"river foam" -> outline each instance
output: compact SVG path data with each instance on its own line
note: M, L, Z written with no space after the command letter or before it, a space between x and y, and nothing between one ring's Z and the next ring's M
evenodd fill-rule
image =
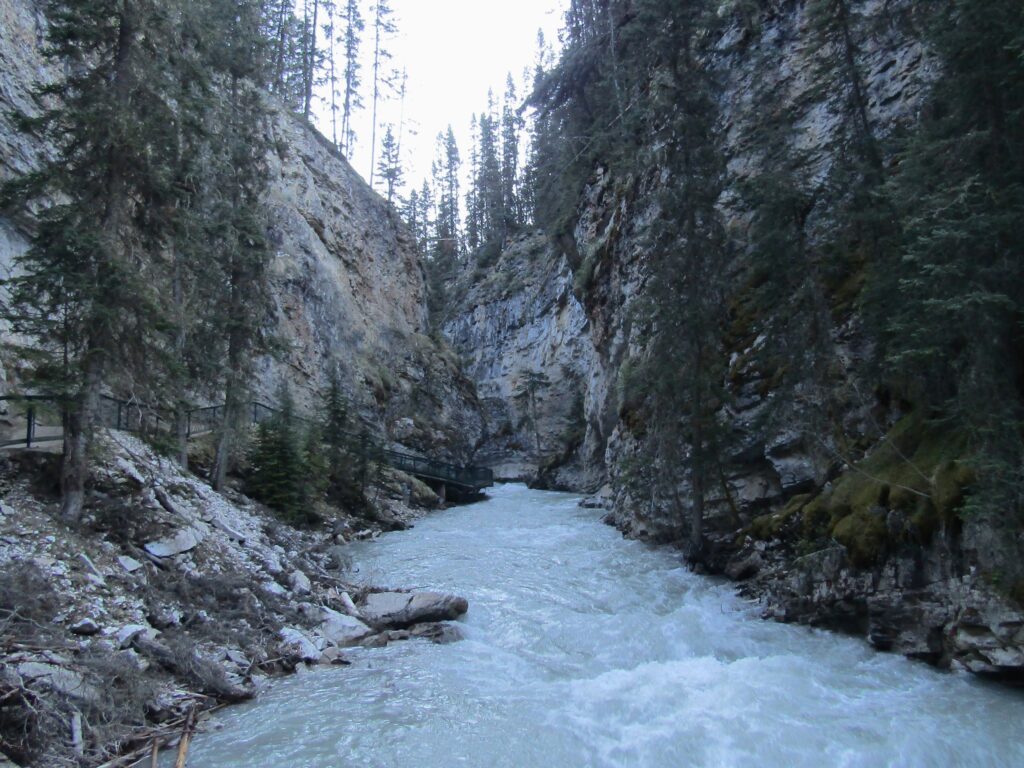
M257 703L229 711L217 721L221 729L196 739L189 763L200 768L324 768L328 766L507 766L511 768L573 766L892 766L1024 766L1024 695L959 675L943 674L916 662L874 652L860 641L810 629L764 622L724 584L688 573L674 552L624 540L599 522L599 513L578 508L576 497L504 486L487 502L437 513L410 530L352 547L355 561L367 582L456 592L470 599L464 641L443 647L417 641L350 653L352 667L311 671L278 684Z

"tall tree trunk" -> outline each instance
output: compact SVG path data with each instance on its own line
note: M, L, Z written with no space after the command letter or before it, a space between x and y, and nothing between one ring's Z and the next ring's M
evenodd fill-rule
M370 167L369 184L372 190L374 180L377 127L377 117L380 92L380 69L382 49L382 30L383 20L381 16L380 6L378 2L374 23L375 33L373 77L372 118Z
M174 268L172 293L175 307L175 319L176 325L174 342L175 354L178 365L185 366L187 336L187 324L182 257L178 248L173 247L173 260ZM184 469L188 469L188 413L185 398L185 377L178 377L177 400L174 416L174 433L177 444L178 462Z
M102 369L98 350L90 342L83 366L83 382L75 401L66 412L64 430L64 455L61 469L62 517L73 522L81 519L84 502L84 492L88 471L88 453L98 413L102 383Z
M837 0L836 8L843 44L844 63L852 93L859 126L868 162L874 172L881 169L882 163L875 138L871 128L864 85L857 63L857 50L850 26L849 8L846 0Z
M224 412L217 444L214 462L210 475L210 480L213 490L219 492L223 490L225 484L232 451L235 443L235 428L239 420L239 414L241 402L242 385L237 374L232 371L229 375L226 387Z
M307 35L304 87L304 116L307 121L311 118L311 108L316 68L317 38L318 13L319 9L319 0L313 0L313 6L312 23L309 27Z

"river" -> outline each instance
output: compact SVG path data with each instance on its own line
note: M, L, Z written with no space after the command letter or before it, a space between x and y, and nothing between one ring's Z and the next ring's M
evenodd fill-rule
M353 666L311 671L276 684L256 703L229 710L194 744L188 763L195 768L321 768L348 766L412 767L709 766L1024 766L1024 695L964 676L940 673L922 664L872 651L864 642L824 632L764 621L725 584L687 572L674 552L628 541L600 522L600 512L578 508L577 497L503 485L486 502L433 514L410 530L352 547L360 578L370 583L457 592L470 600L462 642L440 646L421 641L398 643L384 649L347 651Z

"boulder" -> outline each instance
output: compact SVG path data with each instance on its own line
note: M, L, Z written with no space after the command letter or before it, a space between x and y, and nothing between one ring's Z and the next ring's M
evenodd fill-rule
M373 633L371 628L358 619L329 609L323 608L323 623L321 627L321 633L327 641L341 647L353 645L365 637Z
M291 574L289 581L292 591L301 594L309 593L312 589L312 585L307 575L301 571L297 570Z
M188 527L179 531L173 536L145 544L145 550L154 557L163 558L175 557L190 551L199 545L204 537L201 531L193 527Z
M118 556L117 561L126 572L133 573L143 568L143 563L128 556Z
M410 632L411 637L426 639L436 644L448 644L460 641L465 638L458 626L447 623L430 623L416 626Z
M150 626L139 624L130 624L122 627L115 632L115 636L119 647L123 649L130 647L134 639L140 635L144 636L146 640L151 641L155 640L158 632Z
M321 648L308 636L300 630L292 627L287 627L280 630L279 635L281 639L281 648L283 653L308 663L317 663L322 655Z
M18 674L23 678L45 686L65 696L85 701L94 702L99 700L99 693L95 688L87 683L81 674L58 664L44 662L26 661L17 665L16 669Z
M730 561L726 566L725 571L725 575L729 578L735 581L742 581L757 576L762 569L764 565L763 559L759 553L755 552L744 557L740 556Z
M93 636L99 634L101 629L97 623L91 618L87 617L71 626L70 630L73 634L81 636Z
M434 592L410 593L392 592L369 593L360 607L361 616L373 626L386 629L403 629L418 623L437 622L456 619L468 611L468 601L462 597Z

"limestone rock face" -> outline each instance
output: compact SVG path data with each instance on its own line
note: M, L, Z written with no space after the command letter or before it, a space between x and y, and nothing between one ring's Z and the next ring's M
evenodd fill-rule
M278 363L267 358L259 367L259 395L271 399L279 383L286 380L305 402L313 401L330 368L338 367L346 391L363 418L377 424L381 432L411 447L467 461L482 429L472 385L461 376L455 356L429 336L424 273L411 236L395 210L369 188L344 158L319 134L295 118L281 114L272 127L275 150L270 154L272 240L276 255L272 277L277 332L289 341L287 357Z
M868 366L873 346L856 310L836 305L826 345L830 347L830 402L842 441L828 430L807 429L798 405L820 396L813 381L799 381L787 392L752 362L768 340L756 317L729 343L728 398L719 415L729 434L729 465L705 508L706 547L703 568L742 581L746 594L764 600L768 616L836 628L862 635L878 647L1005 678L1021 675L1018 628L1024 624L1024 613L991 586L1008 561L1016 531L996 531L983 521L960 521L928 543L902 534L912 522L879 502L859 511L849 527L872 526L879 537L892 530L887 550L865 556L855 531L847 530L847 542L809 553L803 526L814 524L812 506L788 503L826 495L849 469L842 456L847 445L864 446L854 461L880 445L902 414L890 404L875 401ZM668 169L652 168L639 176L619 177L597 166L580 194L574 225L558 242L527 238L511 243L499 260L469 284L443 329L463 358L486 406L487 433L481 454L504 475L534 478L540 454L553 485L591 492L607 482L608 492L589 504L607 509L607 520L632 537L674 544L686 538L692 492L685 466L664 468L665 488L632 487L630 473L644 458L649 425L623 394L635 363L645 358L645 343L634 322L651 278L650 233L662 214L658 194ZM763 4L755 26L732 20L714 47L709 59L723 87L717 136L727 164L725 187L718 203L728 232L742 245L752 217L740 192L782 148L765 140L765 97L794 120L789 149L800 157L799 172L807 189L816 189L842 159L849 105L841 93L816 90L812 76L819 51L811 41L806 3ZM864 76L867 115L873 131L882 139L915 122L937 68L918 31L888 21L899 11L926 12L908 0L856 0L858 61ZM538 453L520 407L508 398L521 371L543 371L555 382L538 411L542 449ZM807 217L807 234L812 247L831 229L832 206L818 197ZM582 392L584 436L579 443L559 439L570 402ZM743 275L749 256L738 247L727 272Z
M341 155L317 132L297 118L281 112L268 127L270 140L268 205L271 213L273 328L289 350L283 360L257 360L256 397L272 403L279 383L288 382L302 407L311 407L330 370L337 368L356 415L380 436L389 439L388 426L410 418L415 424L402 435L406 446L462 462L468 460L483 430L473 387L460 373L457 359L444 345L429 337L423 271L412 239L394 209L372 191ZM41 56L46 29L42 0L0 0L0 183L36 167L51 149L15 129L7 113L17 109L33 115L36 108L30 96L34 83L59 78L61 69ZM0 273L8 272L14 258L25 250L33 219L24 211L13 217L0 215ZM16 368L5 346L0 352L0 387L17 383Z
M475 382L486 419L486 435L475 460L493 467L500 478L536 481L550 488L596 488L602 475L602 437L587 419L587 398L592 389L590 378L599 371L584 308L574 292L573 273L566 257L553 248L542 233L530 233L511 243L493 270L464 275L461 300L444 325L444 333L463 360L466 374ZM545 383L537 387L532 401L523 388L531 375L543 375Z

